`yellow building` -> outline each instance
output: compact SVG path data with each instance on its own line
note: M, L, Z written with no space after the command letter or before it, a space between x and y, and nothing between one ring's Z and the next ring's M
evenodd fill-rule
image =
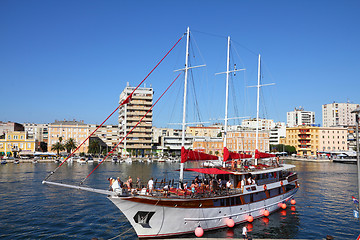
M256 131L231 131L233 132L228 132L227 137L227 147L229 151L244 152L254 152L256 148ZM269 132L267 131L259 131L258 136L258 150L262 152L268 152L269 150Z
M48 129L48 151L56 152L51 150L52 145L58 142L60 137L62 138L62 144L66 143L67 140L71 138L75 140L76 145L79 146L89 135L90 127L82 122L77 121L56 121L53 123L49 124ZM81 152L88 153L89 140L87 140L78 150L76 153L83 153Z
M227 147L229 151L237 152L241 152L252 153L256 150L256 132L247 130L248 131L232 131L227 133ZM222 156L223 152L223 138L209 138L203 137L205 138L195 138L193 144L193 150L195 150L215 155L216 152L219 152L218 156ZM269 132L265 131L259 131L258 144L258 150L262 152L269 152Z
M0 155L14 156L21 152L22 153L33 153L35 152L37 143L35 139L28 139L25 131L12 131L14 132L9 132L5 133L5 139L0 139Z
M188 126L186 129L186 134L197 137L195 136L201 136L214 138L218 136L218 135L221 131L221 127L219 126L203 127L205 126Z
M223 139L221 138L214 138L205 137L201 138L195 138L193 142L193 150L219 156L222 156L223 150Z
M316 156L318 152L339 151L347 151L347 129L342 127L324 127L302 126L287 128L286 133L285 145L295 146L298 155L303 156L310 156L308 155Z

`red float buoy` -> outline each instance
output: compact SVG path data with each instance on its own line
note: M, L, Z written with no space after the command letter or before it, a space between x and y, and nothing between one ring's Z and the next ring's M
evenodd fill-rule
M252 221L253 223L253 216L249 215L247 218L247 221L251 223Z
M282 209L286 209L286 204L284 203L282 203L281 206Z
M235 224L233 219L232 218L228 218L230 219L227 219L226 223L228 227L232 228L232 226L233 228Z
M264 214L265 217L269 216L269 211L266 209L265 209L263 214Z
M297 204L296 203L295 199L291 199L290 203L293 205Z
M198 237L202 237L204 232L202 228L200 226L196 228L195 231L195 235Z

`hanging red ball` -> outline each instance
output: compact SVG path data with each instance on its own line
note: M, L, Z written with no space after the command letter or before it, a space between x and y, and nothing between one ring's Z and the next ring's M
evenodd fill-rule
M290 203L293 205L297 204L296 203L295 199L291 199Z
M286 207L287 207L285 203L282 203L281 206L282 209L286 209Z
M199 226L199 228L198 226L195 230L195 235L198 237L202 237L204 233L203 229Z
M252 223L254 219L253 216L250 215L247 217L247 221L251 223L251 221Z
M235 224L233 219L232 218L228 218L230 219L227 219L226 223L228 227L232 228L232 226L233 228Z
M269 216L269 211L265 209L263 214L264 214L265 217Z

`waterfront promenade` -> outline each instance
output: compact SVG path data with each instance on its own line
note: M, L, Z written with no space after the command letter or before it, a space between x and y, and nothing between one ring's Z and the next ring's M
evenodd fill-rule
M280 157L280 160L288 160L297 161L314 162L332 162L332 159L326 158L307 157L299 157L301 156L294 157L290 156L286 156L284 157Z

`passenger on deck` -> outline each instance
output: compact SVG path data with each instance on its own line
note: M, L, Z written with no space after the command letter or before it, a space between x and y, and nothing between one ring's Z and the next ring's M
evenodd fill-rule
M250 176L249 177L247 180L247 185L251 185L252 184L252 180Z
M123 184L124 185L122 181L121 181L119 177L118 176L117 180L119 184L120 188L123 188Z
M131 189L132 187L132 179L130 175L127 181L128 183L128 188Z
M152 195L153 187L154 185L153 178L152 178L148 181L148 185L147 185L149 192L150 195Z
M237 161L237 168L240 169L241 167L241 160L239 158Z
M229 192L232 185L230 180L229 179L226 183L226 187L228 193Z
M244 188L246 184L246 181L244 177L241 181L241 187L242 193L244 190Z
M191 186L190 185L191 193L191 197L194 197L195 195L196 185L195 180L193 180Z
M163 196L168 196L169 190L169 186L167 185L166 184L163 188Z
M186 181L183 185L183 190L187 191L185 190L187 190L187 185L188 183Z
M109 191L110 191L114 190L112 188L112 184L114 179L113 178L109 178L107 179L109 182Z
M141 181L139 177L137 177L136 186L138 189L141 189Z
M112 186L111 186L113 191L116 192L117 189L120 189L120 185L117 179L113 181Z

